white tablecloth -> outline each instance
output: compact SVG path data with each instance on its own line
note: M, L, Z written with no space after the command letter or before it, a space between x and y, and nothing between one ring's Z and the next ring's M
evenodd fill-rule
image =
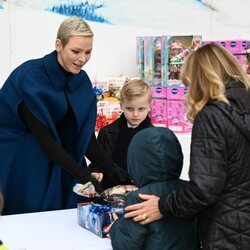
M188 173L189 169L190 155L191 135L189 134L177 134L177 138L178 138L180 143L182 147L183 155L184 156L183 169L181 174L181 178L185 180L189 180Z
M70 209L68 210L62 210L47 212L34 213L15 215L4 216L0 217L0 238L10 250L84 250L112 250L110 239L105 238L101 238L83 228L77 224L77 209Z

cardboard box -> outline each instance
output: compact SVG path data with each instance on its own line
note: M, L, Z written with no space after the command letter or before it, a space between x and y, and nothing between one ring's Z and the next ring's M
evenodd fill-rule
M79 203L77 208L78 224L83 227L102 238L106 236L104 229L112 223L114 219L113 218L113 214L115 213L118 217L122 217L124 213L124 212L123 208L114 208L106 205L102 205L91 203Z
M194 51L202 46L202 37L194 35L188 35L184 36L161 36L161 54L162 58L161 62L162 68L161 70L162 84L167 87L184 87L180 79L180 74L185 58Z
M168 112L167 117L167 127L173 131L175 133L191 133L192 129L192 123L186 119L186 109L183 100L167 100L167 108Z
M151 109L150 112L150 116L151 122L154 126L161 127L167 127L167 88L163 86L153 86L151 87L152 91L152 96L153 96Z

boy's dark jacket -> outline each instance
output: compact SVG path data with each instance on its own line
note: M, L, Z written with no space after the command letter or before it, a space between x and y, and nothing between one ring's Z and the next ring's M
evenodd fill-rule
M139 189L129 195L126 200L125 206L137 203L141 201L138 196L139 193L152 194L158 196L168 193L173 190L182 188L187 183L179 179L182 170L183 156L180 144L173 132L166 128L152 127L143 130L135 135L128 149L128 170L131 177ZM113 225L110 231L112 242L112 248L120 250L126 249L133 250L153 250L165 250L170 249L179 250L196 249L196 229L194 220L185 220L173 218L157 221L144 226L134 222L130 219L119 218Z
M97 139L99 144L101 145L104 150L112 159L118 166L126 170L127 170L127 153L128 147L131 141L135 134L144 129L153 126L150 121L149 115L144 119L138 127L134 128L128 128L126 119L123 113L119 118L112 123L104 127L99 131ZM102 184L102 188L105 189L114 186L114 183L105 175ZM101 172L100 168L91 163L89 166L89 172Z

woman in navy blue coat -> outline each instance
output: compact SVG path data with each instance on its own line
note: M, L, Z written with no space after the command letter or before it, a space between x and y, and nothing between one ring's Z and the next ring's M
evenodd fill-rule
M4 84L0 92L0 153L1 157L0 180L5 201L3 214L23 213L76 207L77 197L72 191L73 185L77 182L85 183L91 180L98 192L100 190L97 181L90 177L86 169L85 155L92 161L98 161L96 165L104 164L99 160L106 162L104 171L116 179L122 178L118 168L99 150L94 133L96 117L96 97L92 89L92 85L88 76L82 68L88 61L91 56L93 37L93 32L87 23L82 18L75 17L64 20L58 30L56 42L56 50L40 59L29 60L18 67L12 72ZM102 157L94 157L99 152ZM107 170L112 167L112 174Z

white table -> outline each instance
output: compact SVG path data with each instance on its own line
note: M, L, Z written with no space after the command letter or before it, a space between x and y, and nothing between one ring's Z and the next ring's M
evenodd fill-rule
M10 250L112 250L110 238L101 238L77 224L77 209L69 209L67 210L59 210L55 211L34 213L14 215L2 216L0 218L0 238L9 249Z
M184 156L183 167L182 172L180 177L185 180L189 180L188 173L189 169L190 155L191 135L189 134L177 134L177 137L182 147L183 155Z

